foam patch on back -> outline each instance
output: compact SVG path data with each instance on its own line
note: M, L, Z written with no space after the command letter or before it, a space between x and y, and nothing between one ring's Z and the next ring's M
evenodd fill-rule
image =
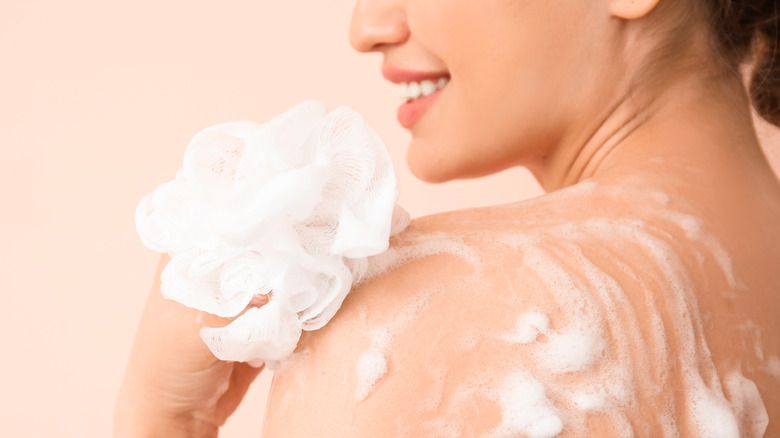
M763 367L765 371L773 377L780 383L780 358L777 356L770 356L764 361L764 365Z
M481 260L474 250L464 243L451 235L442 233L420 234L410 232L404 235L407 241L390 248L384 252L368 258L368 262L361 283L370 280L391 270L396 268L406 262L437 254L451 254L457 256L465 261L471 266L477 268L481 265Z
M391 345L395 336L405 331L424 310L426 306L430 304L432 297L442 290L434 288L421 293L403 307L403 311L396 315L387 324L370 328L370 348L359 355L356 368L357 374L356 398L360 401L364 400L371 394L377 383L388 371L387 352Z
M733 372L724 379L724 387L732 406L737 419L741 419L740 429L743 433L743 435L752 438L758 438L763 437L769 422L769 418L760 394L755 383L748 379L738 372Z
M604 391L584 390L582 391L576 391L572 396L572 401L574 402L578 409L585 411L591 411L598 410L605 406L608 397Z
M509 342L521 344L527 344L535 341L540 334L547 334L549 330L549 319L545 314L537 311L533 311L525 313L519 317L514 331L503 336L503 338Z
M542 383L531 376L524 373L517 373L505 379L496 391L496 397L502 412L502 421L495 431L490 435L494 437L515 437L522 434L531 438L547 438L557 436L563 429L563 422L558 411L547 397Z
M366 351L359 356L357 365L358 383L356 391L356 398L361 401L365 399L369 394L371 390L379 379L387 373L387 363L383 354L375 351Z
M391 334L384 328L376 328L371 331L371 348L359 355L356 369L357 373L357 377L356 398L361 401L367 398L379 379L385 375L388 369L385 354L391 342L392 338Z
M538 360L539 364L554 373L564 373L585 370L591 366L602 357L605 342L603 338L594 334L583 331L573 331L560 334L550 334L548 342L540 346L540 353L535 356Z

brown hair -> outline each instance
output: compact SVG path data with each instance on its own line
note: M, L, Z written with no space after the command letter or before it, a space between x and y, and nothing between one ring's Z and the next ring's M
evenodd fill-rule
M775 125L780 126L780 58L779 48L780 44L778 28L780 19L778 12L780 0L706 0L709 8L709 19L718 52L735 67L750 61L753 67L749 85L749 90L752 103L758 114L766 120Z

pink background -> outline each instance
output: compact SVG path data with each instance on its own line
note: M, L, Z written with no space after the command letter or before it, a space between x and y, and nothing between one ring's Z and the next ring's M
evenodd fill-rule
M393 155L401 185L401 203L415 216L450 209L509 202L542 193L533 178L521 168L475 181L459 181L436 186L415 181L406 167L404 156L409 134L398 126L394 113L400 101L395 87L380 76L381 56L356 54L348 44L347 31L353 0L216 1L152 1L112 2L93 0L4 0L0 5L0 185L0 267L4 291L0 312L2 343L0 417L4 436L110 436L113 405L133 336L159 255L143 247L135 233L133 215L137 202L160 183L174 178L188 140L200 129L221 122L247 119L261 122L303 100L316 98L331 108L347 104L360 112L384 139ZM261 376L242 406L226 426L222 437L259 436L269 375ZM779 138L774 130L766 130L767 136Z

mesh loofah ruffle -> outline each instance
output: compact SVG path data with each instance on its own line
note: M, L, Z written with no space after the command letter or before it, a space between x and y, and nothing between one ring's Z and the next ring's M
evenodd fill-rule
M161 290L165 297L197 309L228 318L241 314L255 295L268 294L270 302L261 308L250 308L225 328L203 328L200 336L219 359L251 362L277 362L294 351L302 330L318 330L334 316L352 286L366 271L366 258L387 250L389 237L402 231L409 223L409 215L397 205L398 190L389 154L381 140L355 111L343 106L330 113L318 102L306 101L265 123L235 122L208 127L194 136L186 150L183 165L173 181L163 183L141 201L135 215L137 230L144 244L155 251L170 253L172 259L163 271Z

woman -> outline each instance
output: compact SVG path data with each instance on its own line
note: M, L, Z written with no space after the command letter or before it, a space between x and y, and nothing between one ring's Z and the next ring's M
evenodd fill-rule
M760 115L777 124L780 120L780 60L778 56L777 1L718 0L601 0L585 2L546 0L360 0L355 8L350 38L357 51L383 53L385 78L401 85L411 100L399 109L399 121L412 132L407 161L417 177L433 182L486 175L518 164L529 167L549 194L530 201L417 218L376 264L388 270L354 289L335 318L322 330L305 333L292 360L276 373L266 416L265 436L597 436L780 436L780 400L780 298L780 187L759 147L750 116L750 96ZM217 362L197 337L197 328L221 323L165 300L153 289L143 318L117 407L116 430L119 436L214 436L259 371L246 365ZM756 68L748 91L737 68L753 54Z

